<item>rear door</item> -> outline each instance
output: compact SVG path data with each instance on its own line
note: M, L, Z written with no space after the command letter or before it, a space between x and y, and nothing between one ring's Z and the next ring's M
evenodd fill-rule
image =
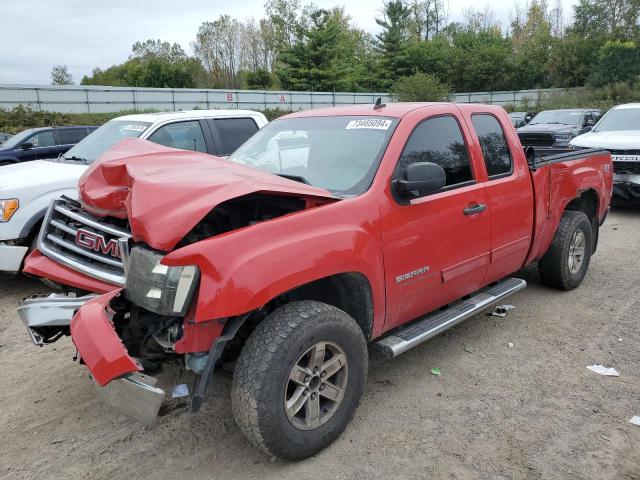
M212 134L214 138L216 149L216 155L221 156L229 156L241 145L245 142L258 131L258 127L255 121L251 118L218 118L214 119L208 119Z
M382 234L387 294L387 318L385 329L392 328L457 299L481 287L490 259L490 214L484 185L476 161L474 165L469 147L469 131L465 124L458 121L459 112L453 106L440 109L444 114L428 117L419 122L410 134L394 171L393 178L403 178L408 164L415 162L431 162L439 164L446 171L447 183L443 191L407 201L393 200L389 210L382 216Z
M81 128L65 128L57 129L56 131L58 147L58 153L65 153L73 146L79 142L87 136L87 129L83 127Z
M497 115L491 112L474 112L468 107L460 107L466 120L476 134L472 136L474 143L473 148L483 160L486 178L484 178L491 217L491 255L486 277L483 283L487 284L500 279L520 269L523 265L530 246L533 222L533 192L528 168L516 134L511 126L504 123L507 115ZM509 145L518 145L517 150L512 149Z

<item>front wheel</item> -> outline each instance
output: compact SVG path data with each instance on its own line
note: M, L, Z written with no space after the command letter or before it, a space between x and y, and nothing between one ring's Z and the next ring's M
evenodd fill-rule
M368 362L367 348L363 333L354 319L344 312L330 305L313 301L302 301L287 304L273 312L255 329L245 345L236 364L232 388L232 406L235 419L241 430L250 441L269 455L292 460L303 459L321 451L340 435L354 414L363 392Z
M542 283L551 287L566 290L573 289L580 285L587 272L593 250L593 232L591 224L586 214L579 211L565 211L563 215L551 245L539 263L539 270Z

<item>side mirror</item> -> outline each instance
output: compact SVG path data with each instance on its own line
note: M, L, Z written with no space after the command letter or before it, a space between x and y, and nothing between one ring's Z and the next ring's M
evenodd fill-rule
M593 127L590 125L586 125L583 129L583 133L586 133L592 130Z
M393 181L393 186L397 194L403 198L414 198L423 196L440 191L446 184L446 174L443 168L436 164L429 162L419 162L407 165L406 180L400 179Z
M33 143L29 142L26 142L22 144L21 147L23 150L29 150L33 148Z

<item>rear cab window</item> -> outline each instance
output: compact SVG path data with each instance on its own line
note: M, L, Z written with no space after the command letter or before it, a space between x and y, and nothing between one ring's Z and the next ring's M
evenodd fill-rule
M429 162L437 164L444 169L446 176L446 183L443 190L458 188L475 183L468 149L460 125L453 115L443 115L426 119L417 126L411 134L405 146L394 172L393 179L406 179L407 165L418 162Z
M209 124L215 133L216 153L221 156L227 156L231 154L258 131L258 127L255 121L251 118L219 118L209 120Z
M477 135L481 148L487 172L490 179L494 179L511 175L513 171L513 159L502 127L498 120L494 115L487 113L478 113L471 116L473 127Z

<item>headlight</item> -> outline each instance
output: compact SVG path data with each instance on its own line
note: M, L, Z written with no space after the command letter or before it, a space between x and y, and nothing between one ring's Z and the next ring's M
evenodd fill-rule
M16 211L17 211L19 207L19 203L18 199L7 199L5 200L0 200L0 222L8 222Z
M131 249L128 261L124 294L127 299L137 306L161 315L176 316L185 316L199 279L199 269L194 265L175 267L171 267L161 264L162 255L141 247L135 247Z

